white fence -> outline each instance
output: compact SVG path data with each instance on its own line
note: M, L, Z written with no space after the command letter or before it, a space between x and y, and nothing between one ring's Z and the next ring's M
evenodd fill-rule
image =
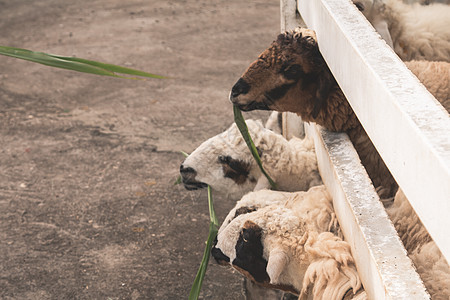
M316 31L320 50L336 79L375 146L444 256L450 262L450 235L446 232L450 225L450 173L450 116L406 67L397 56L378 35L369 23L349 0L297 0L281 0L281 31L292 29L300 24L295 10L298 10L307 26ZM335 208L346 238L350 242L365 289L371 299L430 299L424 287L397 236L353 148L346 135L327 132L313 125L306 129L315 139L321 173L325 183L333 195ZM291 121L292 115L286 115L284 127L290 129L295 121Z

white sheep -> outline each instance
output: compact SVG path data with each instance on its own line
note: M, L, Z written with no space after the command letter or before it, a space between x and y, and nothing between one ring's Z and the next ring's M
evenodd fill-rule
M450 6L439 3L434 3L424 6L417 3L410 5L404 3L400 0L353 0L354 3L383 38L394 50L402 60L406 61L413 60L450 61Z
M289 193L264 190L250 193L243 197L230 212L224 221L219 231L216 248L213 252L213 256L219 261L235 262L234 266L250 272L252 279L265 286L283 289L291 292L300 291L300 287L306 286L304 277L297 274L308 274L305 270L286 263L293 260L291 250L288 246L286 251L279 252L278 245L289 244L292 240L298 241L297 227L306 232L331 232L340 239L342 235L332 205L331 198L323 186L312 187L308 192ZM391 219L408 253L433 300L450 299L450 267L418 218L401 190L395 196L393 204L387 208L387 212ZM268 235L261 239L264 256L252 262L257 268L247 270L248 266L242 258L235 261L238 256L236 244L239 240L242 229L247 227L242 224L249 220L257 225ZM269 226L269 221L285 230L285 234L280 236L268 230ZM251 257L251 254L241 253L242 257ZM334 237L328 246L332 248L334 241ZM305 247L306 243L298 243L299 247ZM265 261L267 261L267 267L263 268ZM309 264L313 263L309 260L305 260ZM323 287L316 290L323 291Z
M438 299L442 295L450 296L450 291L446 290L439 278L447 279L450 275L448 265L431 239L415 213L401 191L399 190L392 205L386 209L398 233L427 288L434 299ZM287 192L278 192L266 190L261 192L265 197L259 197L257 202L254 198L257 193L252 193L243 197L223 222L225 226L238 215L254 211L270 205L280 205L287 202L292 194ZM217 165L216 158L218 154L215 148L210 153L209 148L220 144L214 140L219 136L215 136L211 142L198 148L191 158L197 158L189 162L189 166L199 174L206 174L210 171L222 167ZM240 135L235 128L233 134L220 134L227 137L228 154L240 152L235 149L241 149L247 155L249 160L253 159L247 151L246 146L240 145L244 142L232 141L231 136L240 141ZM228 190L237 190L238 185L234 181L224 177L220 170L215 170L220 174L216 180L225 182L213 185L214 189L224 192ZM298 176L305 176L301 169L296 169L299 173L292 172L288 168L279 170L279 178L289 178L294 179ZM324 210L321 216L331 216L335 220L331 204L325 201L315 203ZM326 227L330 224L326 219L322 221L318 214L311 218L315 222L322 222L322 227L315 225L316 230L329 231L333 228ZM254 125L261 130L262 126L260 122L248 121L249 127L254 130ZM238 192L243 193L250 192L257 183L246 186L247 190L242 187ZM273 162L277 157L268 157L271 152L266 152L266 159ZM314 170L310 170L314 176L318 174L317 165L314 163ZM424 258L434 254L434 260ZM338 227L334 226L334 232L339 233ZM203 163L194 165L195 161ZM269 131L268 135L276 135ZM309 204L298 201L294 203L302 203ZM220 150L226 150L223 146ZM212 158L206 157L212 154ZM210 184L214 182L207 180ZM421 249L432 249L427 251ZM232 150L233 145L237 146ZM301 208L296 211L303 211ZM223 142L223 138L218 139ZM283 139L283 144L287 141Z
M450 299L450 267L435 243L431 238L401 189L400 188L395 196L393 204L386 209L387 213L394 225L408 253L433 300L446 300Z
M180 171L184 185L188 189L195 189L205 187L209 185L216 191L228 194L232 199L239 199L248 192L256 189L269 188L268 181L262 173L251 154L236 125L234 123L228 130L207 140L188 156L180 167ZM303 139L293 138L288 141L282 136L268 129L264 128L261 122L252 120L246 121L251 136L260 154L263 166L266 171L276 183L279 190L288 191L306 190L313 186L321 184L321 178L317 168L317 162L312 139Z
M348 299L358 292L359 297L364 298L359 277L350 250L349 244L342 239L332 205L331 197L324 186L316 186L305 192L285 193L263 190L247 194L228 215L219 231L216 244L212 253L218 262L224 264L230 264L245 275L263 286L277 288L300 294L300 300L312 295L316 299Z

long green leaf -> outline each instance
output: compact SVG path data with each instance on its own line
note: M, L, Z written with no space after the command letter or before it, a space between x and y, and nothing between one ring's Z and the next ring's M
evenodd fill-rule
M208 186L208 201L210 216L210 221L208 238L206 244L202 260L193 284L191 288L190 293L188 299L190 300L194 300L198 299L208 264L211 250L213 246L213 242L217 235L218 231L218 223L213 206L213 202L211 190L210 186Z
M212 222L215 226L219 226L218 220L215 213L213 206L213 202L211 186L210 188L209 184L207 189L208 193L208 204L210 216L210 222Z
M262 172L266 177L271 185L272 189L276 190L276 184L266 172L263 167L262 164L260 157L254 144L249 133L248 128L242 115L242 113L240 109L235 105L233 105L234 119L234 120L242 135L249 149L256 161L259 167Z
M49 66L77 71L81 72L114 77L135 79L137 78L132 77L119 76L117 73L147 77L152 78L167 78L162 76L149 73L120 66L93 61L80 58L67 57L32 51L25 49L4 46L0 46L0 54L3 55L34 62Z

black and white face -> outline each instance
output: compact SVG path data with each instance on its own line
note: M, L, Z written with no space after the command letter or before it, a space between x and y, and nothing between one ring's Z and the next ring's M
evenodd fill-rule
M187 157L180 167L180 172L182 177L182 181L186 189L191 190L203 188L210 184L212 189L235 199L238 199L248 192L253 190L256 185L260 172L237 127L234 123L228 130L216 136L209 139L203 143ZM263 130L262 124L249 120L247 122L250 130Z
M264 257L264 250L262 242L263 234L262 228L252 221L247 219L248 214L255 210L251 209L242 209L237 211L242 214L236 216L228 226L218 234L215 244L211 252L213 256L219 264L226 265L230 265L237 269L245 275L258 283L267 284L271 281L266 271L267 261Z
M299 292L291 285L274 283L268 272L268 266L270 259L271 242L266 237L267 232L264 228L265 221L265 217L268 217L266 210L271 211L270 206L260 208L249 206L243 206L233 210L234 216L228 224L223 224L220 230L211 253L212 255L219 264L231 266L256 283L263 286L280 289L295 293Z
M232 264L238 256L238 252L245 256L244 252L250 251L261 254L259 245L253 243L251 248L241 246L244 240L250 240L246 237L255 235L255 238L251 238L252 242L256 240L257 235L260 240L262 231L256 228L257 226L253 220L258 219L258 215L252 213L259 212L268 206L279 205L283 205L293 193L267 190L261 190L259 191L251 192L242 197L236 204L234 208L228 213L219 229L215 244L212 253L216 260L221 264ZM250 223L255 224L250 227ZM238 248L237 244L241 245ZM255 250L249 250L255 248Z

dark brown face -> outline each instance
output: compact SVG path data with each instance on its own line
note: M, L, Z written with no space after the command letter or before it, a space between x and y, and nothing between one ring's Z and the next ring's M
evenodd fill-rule
M306 29L299 29L298 31L281 34L271 47L265 50L250 66L233 87L230 94L230 100L242 110L246 111L253 110L267 110L288 111L300 113L306 110L312 111L321 87L321 75L328 70L317 46L314 32Z
M236 257L231 264L238 269L246 271L257 283L270 283L270 278L266 271L267 261L263 257L263 246L261 240L262 230L258 225L248 220L243 227L235 247L236 251Z
M243 226L239 234L239 236L235 246L236 254L236 258L231 263L234 267L258 283L269 283L270 279L266 271L267 261L263 257L263 246L261 241L262 229L252 221L246 221ZM211 252L216 261L220 264L227 265L231 262L228 256L224 255L222 251L214 246ZM217 244L217 239L214 243ZM246 214L247 212L241 212Z

